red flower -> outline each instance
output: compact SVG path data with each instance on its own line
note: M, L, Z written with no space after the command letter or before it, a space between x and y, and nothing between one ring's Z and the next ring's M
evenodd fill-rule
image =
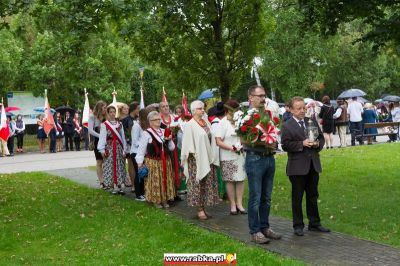
M256 112L253 116L254 119L260 119L260 115L257 113Z
M242 132L246 132L247 130L247 126L245 125L240 128L240 129Z
M251 126L253 124L253 120L251 119L249 120L248 120L246 124L249 126Z
M280 121L279 117L273 117L273 120L275 124L279 124L280 122Z
M258 129L255 127L254 126L251 130L252 133L258 133Z

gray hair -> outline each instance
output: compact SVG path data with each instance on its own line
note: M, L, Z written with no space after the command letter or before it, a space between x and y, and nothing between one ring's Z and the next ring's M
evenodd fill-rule
M155 111L151 111L147 116L147 120L150 121L156 116L159 116L160 115L159 112Z
M199 108L204 107L204 103L203 102L199 100L196 100L192 102L190 106L191 110L192 114L196 108Z

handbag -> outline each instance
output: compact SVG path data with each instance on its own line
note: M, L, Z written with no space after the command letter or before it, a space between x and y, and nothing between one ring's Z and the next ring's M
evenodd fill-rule
M139 180L144 180L148 175L148 171L149 173L148 167L146 165L142 165L144 166L139 169L138 170L138 174Z

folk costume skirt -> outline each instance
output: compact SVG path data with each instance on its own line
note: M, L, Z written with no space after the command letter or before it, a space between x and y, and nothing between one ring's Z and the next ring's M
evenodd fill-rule
M198 181L196 179L196 175L197 171L196 162L195 158L191 154L188 159L188 167L189 177L187 181L187 202L189 206L203 207L204 206L213 206L219 203L218 190L218 181L215 168L214 166L211 166L211 171L202 180Z
M164 180L163 175L163 171L162 160L154 159L146 157L145 159L145 163L149 170L148 176L145 179L145 195L146 201L153 203L160 204L167 201L174 200L175 196L175 188L174 173L172 168L172 164L170 158L166 158L167 167L166 168L166 180Z

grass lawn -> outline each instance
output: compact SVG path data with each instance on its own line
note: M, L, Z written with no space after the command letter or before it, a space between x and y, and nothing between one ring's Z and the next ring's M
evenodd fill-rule
M366 146L359 146L343 149L325 150L321 152L321 159L323 171L320 176L319 191L319 207L322 223L335 231L346 233L362 238L367 239L400 247L400 210L399 206L400 194L400 143ZM286 154L277 156L276 172L272 200L273 209L271 215L291 218L291 184L285 173L287 158ZM302 208L305 216L305 207ZM305 218L305 223L309 222Z
M0 175L0 265L125 265L162 265L163 252L206 253L216 253L237 252L238 265L303 265L302 262L287 259L259 248L241 243L221 234L210 232L188 223L172 215L144 204L136 202L124 197L113 196L103 191L84 187L67 180L42 173L22 173L14 175Z

